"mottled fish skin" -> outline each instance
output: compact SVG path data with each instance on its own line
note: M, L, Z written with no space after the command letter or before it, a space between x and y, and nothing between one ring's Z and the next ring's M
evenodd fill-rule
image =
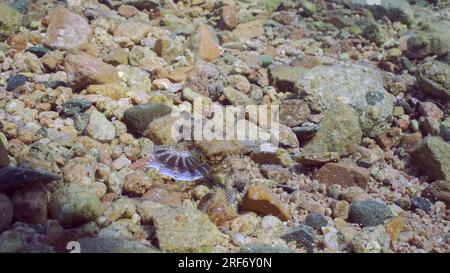
M162 174L170 177L177 181L193 181L201 179L205 177L208 172L208 168L198 160L188 151L181 151L174 148L163 146L165 147L159 147L154 149L152 153L152 158L146 166L148 168L153 168L158 170Z

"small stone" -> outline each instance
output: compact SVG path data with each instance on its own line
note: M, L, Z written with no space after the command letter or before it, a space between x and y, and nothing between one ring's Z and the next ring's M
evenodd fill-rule
M350 205L347 201L343 200L341 200L333 203L332 210L332 215L334 218L338 218L347 219L349 214L350 209Z
M131 107L124 112L123 121L127 126L128 130L133 133L142 134L146 130L148 126L152 121L156 119L167 115L171 113L171 107L166 104L158 103L151 103L147 104L143 104Z
M82 113L88 109L92 105L91 101L84 99L70 99L66 101L65 101L62 106L62 113L67 116L71 116Z
M137 21L138 20L128 20L125 22L120 24L114 32L114 36L117 37L126 37L133 41L134 43L138 43L141 40L146 37L146 35L150 32L151 28L151 26L145 23Z
M53 193L49 205L49 212L51 217L58 220L63 227L68 228L75 227L92 221L102 214L102 205L97 196L94 192L90 191L88 187L74 183L63 186Z
M427 199L422 197L417 196L412 198L411 197L411 202L410 209L413 211L420 209L426 212L432 211L431 210L432 203Z
M450 65L439 61L433 61L422 64L418 69L416 75L417 81L420 88L429 94L436 97L441 98L445 100L450 100Z
M317 230L321 230L320 229L328 224L328 220L322 215L317 213L309 213L305 220L305 225L309 226Z
M450 208L450 181L446 181L440 180L441 181L436 181L429 185L422 193L423 196L433 201L441 201L445 203L447 208Z
M201 59L208 62L219 58L221 54L219 44L215 35L211 29L207 26L203 24L200 24L195 31L194 34L191 38L191 47Z
M280 92L292 92L294 89L299 76L307 70L302 67L297 67L282 65L274 65L269 68L269 83L273 86Z
M398 217L394 217L389 223L385 224L385 230L388 235L389 236L391 241L394 242L398 239L399 235L399 233L403 231L405 226L405 221L403 217L399 216Z
M135 171L137 172L133 172L126 175L123 187L123 192L126 194L133 196L141 196L150 188L152 184L150 180L145 174L144 172L140 171Z
M235 7L230 5L226 5L219 9L219 13L218 11L219 16L218 27L221 29L232 30L239 24L239 20L237 11Z
M364 227L361 232L358 233L351 241L351 245L354 252L359 253L373 253L388 252L390 244L390 239L386 232L384 227L380 225L376 227Z
M344 187L357 186L364 188L366 187L369 181L370 175L368 170L360 167L347 165L342 163L328 163L319 169L319 171L314 175L314 179L318 180L321 183L328 185L338 184Z
M143 135L151 140L155 143L159 145L168 144L173 144L178 142L178 136L173 134L172 128L176 122L179 122L180 117L177 115L174 116L170 115L165 115L165 116L158 118L154 120L148 124L148 128L144 131Z
M398 145L401 139L402 134L402 130L399 128L389 128L382 134L376 138L377 143L379 144L382 149L388 150L392 148L393 147Z
M28 80L28 78L23 75L19 74L20 75L13 76L8 79L6 90L9 91L13 91L18 87L24 85Z
M27 46L27 39L24 35L20 34L17 34L10 36L7 41L11 48L19 51L24 50Z
M129 5L123 5L119 6L118 10L117 10L120 15L125 17L128 18L138 14L139 12L139 11L136 7Z
M131 163L131 162L125 155L121 155L121 156L114 160L112 164L112 167L116 170L120 170L125 167L130 165Z
M102 142L106 142L110 141L114 139L116 134L116 130L113 124L101 113L97 111L92 111L86 128L86 133L94 139Z
M413 161L423 172L429 176L434 179L439 179L450 180L450 144L442 140L441 138L432 136L428 136L422 140L416 149L411 152L411 156L414 161Z
M356 223L366 227L376 226L382 224L388 218L392 217L392 213L390 209L387 205L374 201L355 201L350 206L349 219L352 223Z
M166 207L164 206L154 212L153 218L156 231L156 235L161 249L166 252L210 252L215 245L220 241L221 234L215 225L210 220L207 215L194 208L186 207Z
M7 229L8 229L12 222L14 213L13 210L13 204L6 194L0 193L0 233Z
M249 211L253 211L260 214L265 215L271 215L279 217L281 220L285 221L289 219L290 217L288 209L284 205L276 196L267 189L261 186L249 186L249 187L244 197L241 205L243 210Z
M399 117L405 114L404 110L402 106L395 106L393 110L393 114L395 117Z
M444 112L435 104L431 102L427 101L419 104L419 112L422 116L431 118L432 119L439 120L443 119L444 115Z
M49 23L44 43L47 46L54 49L60 49L65 50L77 47L88 42L92 36L92 32L87 20L79 15L72 12L61 6L57 6L49 12Z
M42 58L47 52L50 52L50 49L47 48L42 46L31 46L27 48L26 51L32 53L38 57L38 58Z
M78 90L82 89L92 84L104 84L115 83L119 82L119 77L117 72L113 66L105 63L101 60L84 53L78 54L68 54L65 59L65 69L70 84L74 86Z
M281 123L289 127L293 127L299 125L308 120L310 112L308 105L305 101L293 99L288 100L281 101L280 108L279 117Z
M295 241L298 248L299 247L304 248L309 252L313 252L313 250L315 246L315 233L313 228L309 226L305 225L300 225L295 227L288 230L281 238L289 242Z

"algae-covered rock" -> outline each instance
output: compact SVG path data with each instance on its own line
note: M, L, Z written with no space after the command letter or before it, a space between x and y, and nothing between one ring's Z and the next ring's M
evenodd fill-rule
M158 239L160 248L166 252L211 252L213 248L221 239L221 234L215 225L210 221L209 216L194 208L186 207L163 207L154 212L153 218L156 230L156 235Z
M412 162L427 175L434 179L450 180L450 144L442 140L440 137L429 136L424 138L417 148L411 152Z
M447 56L450 51L450 21L443 20L441 21L425 21L419 23L416 31L408 38L407 43L407 49L406 53L409 57L414 58L421 59L427 56L433 55L437 55L439 57L443 57Z
M418 69L416 75L417 81L421 89L433 96L441 98L446 100L450 100L450 67L448 64L438 61L433 61L422 64Z
M20 27L22 18L19 12L18 12L9 5L6 3L0 3L0 42L1 42L5 41L8 37L18 31Z
M407 0L347 0L343 0L351 9L355 9L364 8L370 10L374 16L374 17L378 19L387 16L390 20L395 21L399 21L405 24L411 24L414 19L413 12L409 3Z
M101 215L103 209L102 205L95 192L94 192L87 187L79 184L72 183L72 184L59 188L56 192L54 192L49 203L49 212L51 216L59 221L62 226L68 228L78 226L94 220Z
M362 132L359 126L357 112L348 105L341 105L333 109L326 111L319 130L312 140L304 147L302 154L326 154L331 152L335 152L342 156L348 155L354 152L362 136Z
M321 112L325 110L334 108L340 104L346 104L352 106L357 112L361 128L365 136L374 137L378 136L386 129L393 110L393 105L394 97L384 89L381 74L377 69L365 65L359 64L340 63L335 65L316 67L301 75L300 79L296 86L296 90L301 98L308 102L310 109L314 112Z

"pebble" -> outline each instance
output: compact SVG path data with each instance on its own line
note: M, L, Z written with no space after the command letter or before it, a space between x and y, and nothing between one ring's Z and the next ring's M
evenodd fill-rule
M424 211L427 212L431 211L432 205L432 204L428 199L421 197L417 196L412 198L411 199L410 203L411 202L410 206L411 210L415 211L415 210L419 209Z
M49 211L49 215L53 218L58 220L61 225L66 228L76 227L94 220L102 214L103 210L102 204L96 194L88 189L88 187L74 183L60 187L57 191L52 194L48 207Z
M90 115L89 120L86 127L86 131L87 135L88 135L94 139L102 142L106 142L110 141L114 139L116 134L116 130L113 124L101 113L97 111L92 111Z
M314 179L318 180L321 183L328 185L338 184L344 187L354 186L358 186L364 188L366 187L369 181L370 175L368 170L360 167L354 166L349 165L341 163L328 163L319 169L319 171L314 175Z
M84 99L70 99L66 101L65 101L63 105L62 106L62 113L66 115L67 116L71 116L82 113L88 109L92 104L92 102L88 100Z
M312 227L305 225L299 225L297 226L292 228L287 231L281 238L287 241L288 242L295 241L297 246L297 247L304 248L309 252L313 252L315 246L315 242L316 238L314 230Z
M382 224L388 218L392 217L392 213L390 209L387 205L374 201L357 201L350 204L349 219L352 223L356 223L366 227L376 226Z
M285 206L276 196L263 186L250 186L247 191L244 197L241 205L243 210L249 211L253 211L260 214L265 215L271 215L279 217L281 220L285 221L290 218L289 212Z
M322 215L317 213L310 213L306 218L304 224L305 222L305 225L309 226L317 230L322 230L320 229L328 224L328 221L325 216Z
M162 117L171 113L171 107L166 104L158 103L153 103L151 104L142 104L132 107L128 109L124 112L123 121L126 124L129 131L134 133L141 134L146 130L149 124L154 120L158 118Z
M19 75L13 76L12 77L8 79L6 90L9 91L13 91L20 86L24 85L28 80L29 79L25 76L20 74Z

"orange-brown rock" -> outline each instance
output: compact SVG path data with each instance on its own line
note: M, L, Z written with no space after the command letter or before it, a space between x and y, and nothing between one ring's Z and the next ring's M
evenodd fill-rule
M89 41L92 35L91 29L87 21L82 17L72 12L61 6L57 6L48 13L48 23L49 23L44 43L48 47L56 49L63 49L65 50L77 47L80 45Z
M389 129L384 132L384 133L377 137L376 141L383 149L388 150L395 146L399 144L401 137L401 129L399 128L389 128Z
M195 32L191 39L191 47L200 58L206 61L211 61L216 59L220 57L220 50L218 40L213 31L203 24L200 24L197 28Z
M219 11L219 18L218 27L221 29L232 30L237 26L239 22L236 8L234 6L226 5L228 6L223 6Z
M244 197L241 205L243 209L247 211L252 211L264 215L272 215L277 217L284 221L288 220L290 217L288 208L268 189L262 186L249 186L249 187Z
M345 187L358 186L364 188L367 186L369 179L370 175L368 170L360 167L347 165L342 163L328 163L321 167L314 177L317 180L321 183L328 185L338 184Z
M77 54L68 54L64 60L65 64L65 71L66 71L69 83L77 89L82 89L92 84L104 84L115 83L119 81L119 77L117 72L113 66L105 63L101 60L93 57L85 53L81 53Z

